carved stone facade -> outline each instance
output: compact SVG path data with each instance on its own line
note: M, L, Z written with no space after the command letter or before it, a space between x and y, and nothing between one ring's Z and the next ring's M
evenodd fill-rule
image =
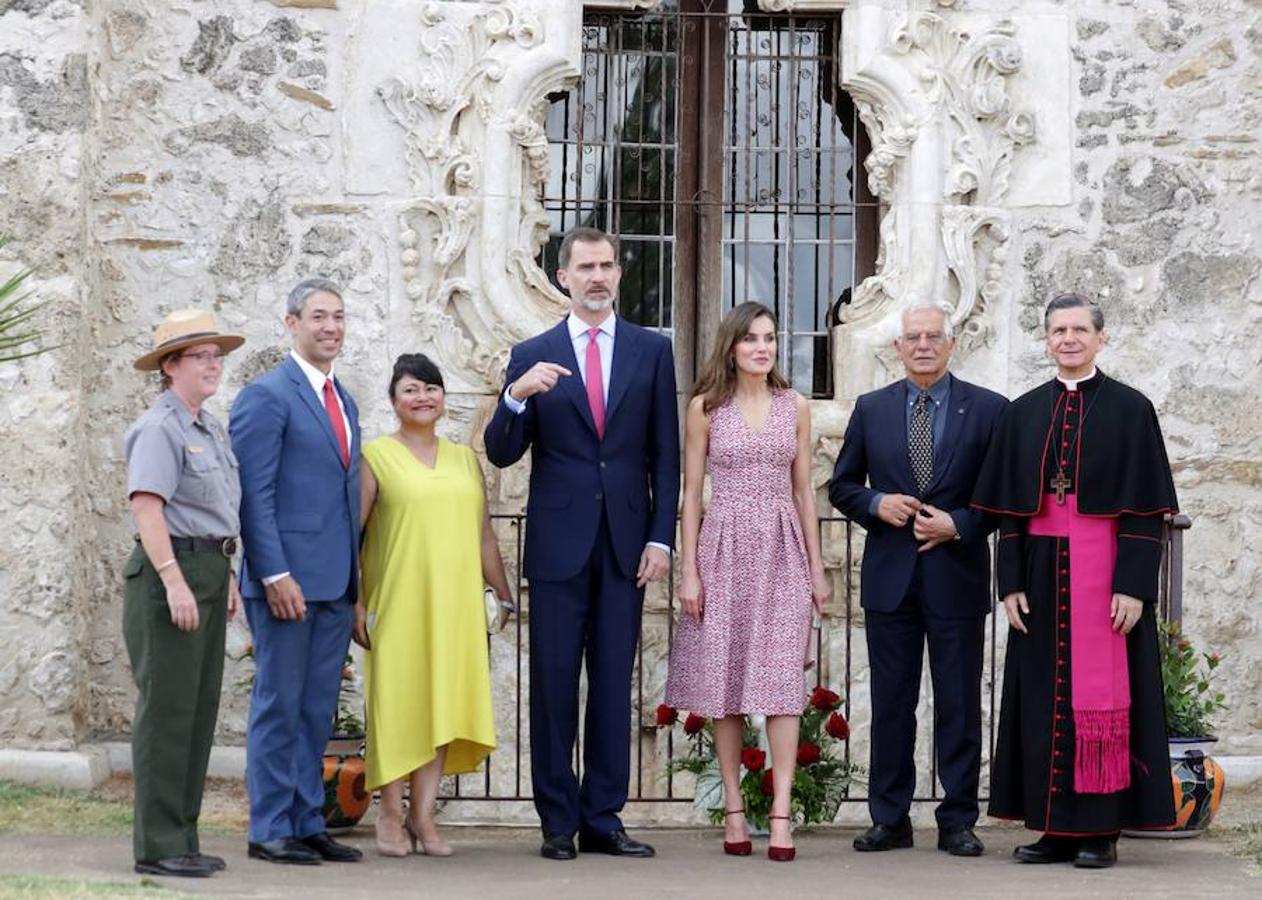
M13 525L0 551L0 746L58 750L127 732L132 695L120 635L120 565L129 547L119 436L156 392L129 368L159 315L180 305L208 305L250 340L229 362L217 409L282 354L281 300L294 279L319 271L346 283L351 326L339 373L361 400L369 437L392 427L383 389L396 353L424 349L442 366L450 387L449 435L476 443L511 345L556 320L566 301L535 261L549 229L539 198L552 164L543 125L549 102L579 78L582 4L538 0L340 0L314 8L251 1L83 4L74 0L0 1L0 223L16 237L0 266L33 265L57 351L0 368L0 444L9 463L0 481L0 510ZM859 286L834 333L835 400L814 404L816 479L823 485L855 396L900 374L889 343L905 305L929 299L947 302L963 335L956 367L963 376L1014 395L1048 374L1037 337L1038 311L1052 289L1084 288L1101 296L1115 341L1102 363L1152 396L1162 415L1184 505L1196 521L1188 545L1188 629L1227 657L1222 674L1234 707L1220 728L1227 752L1262 753L1262 656L1256 640L1262 566L1242 549L1262 542L1262 482L1256 342L1260 338L1257 137L1262 23L1252 2L1190 2L1181 14L1154 0L1118 4L971 0L760 0L763 10L842 15L839 83L854 99L872 140L866 179L882 204L878 272ZM650 598L648 697L656 703L666 633L658 598ZM229 670L220 738L240 742L246 705ZM522 467L490 476L500 509L520 509L526 476ZM861 648L857 647L856 733L866 720ZM603 0L590 8L648 10L659 0Z

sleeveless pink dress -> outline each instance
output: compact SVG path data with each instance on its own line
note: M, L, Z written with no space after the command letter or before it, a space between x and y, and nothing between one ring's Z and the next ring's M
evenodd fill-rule
M791 469L796 453L796 407L792 390L775 392L766 422L758 433L749 427L732 401L712 412L709 433L710 504L703 517L698 546L698 568L703 587L704 608L701 622L680 612L671 652L665 702L710 718L736 714L800 715L806 703L805 663L812 611L809 567L800 521L792 496Z

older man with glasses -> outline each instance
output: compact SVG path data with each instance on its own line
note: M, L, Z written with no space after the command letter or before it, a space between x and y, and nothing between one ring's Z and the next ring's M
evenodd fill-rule
M948 311L934 304L908 307L894 345L907 377L857 399L829 489L832 505L868 531L861 572L861 604L864 609L871 675L872 724L869 805L873 826L854 840L856 851L882 851L914 845L909 811L916 784L915 731L924 646L927 640L934 695L934 727L938 775L946 795L936 810L939 849L956 856L979 856L985 848L972 830L977 819L981 745L980 685L984 645L984 619L990 607L988 534L996 522L967 506L985 453L1007 401L1002 396L949 375L948 366L955 343Z

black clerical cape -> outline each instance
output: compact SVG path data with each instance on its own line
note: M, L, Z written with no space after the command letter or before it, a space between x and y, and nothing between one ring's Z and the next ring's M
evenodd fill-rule
M1071 391L1055 378L1011 403L990 446L975 489L972 506L1001 516L997 572L1000 597L1024 591L1031 611L1024 618L1028 634L1009 629L998 740L992 765L989 815L1022 821L1031 829L1062 835L1091 835L1171 824L1174 815L1156 627L1156 607L1165 515L1178 509L1164 444L1154 408L1140 392L1098 372ZM1091 527L1108 518L1108 556L1112 558L1111 591L1144 600L1144 614L1124 641L1123 688L1129 687L1129 711L1122 710L1121 787L1083 789L1084 743L1075 732L1075 697L1074 645L1072 613L1078 598L1069 597L1074 561L1069 538L1046 534L1050 504L1066 504ZM1080 565L1087 558L1079 542Z

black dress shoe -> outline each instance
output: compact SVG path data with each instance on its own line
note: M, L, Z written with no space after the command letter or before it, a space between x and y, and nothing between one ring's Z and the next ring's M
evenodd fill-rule
M1117 862L1116 840L1111 838L1085 838L1080 840L1077 852L1073 860L1073 866L1080 868L1110 868Z
M913 833L911 824L909 820L905 819L898 826L889 826L881 824L875 824L854 839L853 845L855 850L863 852L872 852L913 847Z
M222 871L226 869L226 864L225 860L217 856L198 852L190 855L209 866L214 871Z
M967 857L977 857L982 855L984 851L984 846L971 827L957 827L948 829L940 829L938 837L938 849L954 856Z
M362 852L358 849L336 841L325 831L299 839L299 843L318 854L323 860L334 862L358 862L362 860Z
M179 856L153 860L139 860L135 862L134 871L141 874L184 877L209 877L213 872L212 867L194 854L187 854Z
M579 849L583 852L603 853L611 855L641 858L655 857L655 849L651 846L632 838L621 828L603 835L580 833L579 840Z
M563 835L545 835L540 852L543 858L555 860L572 860L576 858L577 854L574 842L570 837Z
M1045 834L1033 844L1018 846L1013 850L1013 856L1018 862L1030 864L1045 864L1067 862L1074 860L1077 852L1078 844L1077 839Z
M321 861L321 856L294 838L282 838L261 842L248 842L248 857L276 863L304 865L318 865Z

